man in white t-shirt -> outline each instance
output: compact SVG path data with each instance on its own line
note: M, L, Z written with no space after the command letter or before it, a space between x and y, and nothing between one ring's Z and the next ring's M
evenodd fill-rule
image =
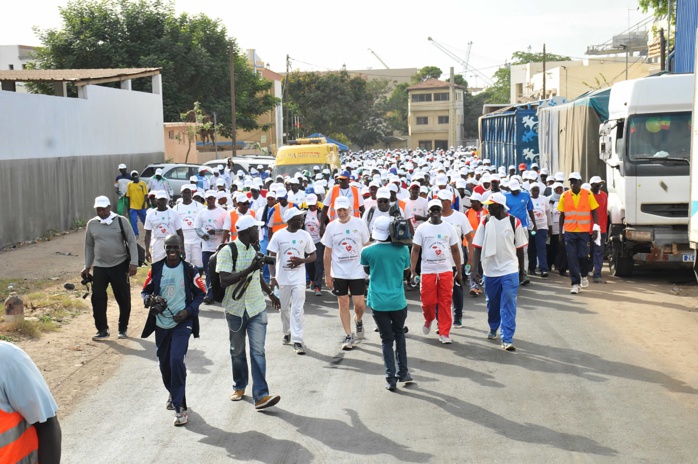
M364 329L362 319L365 309L365 296L366 290L365 273L360 263L361 250L369 243L369 233L364 221L351 215L352 208L350 199L346 197L340 197L335 200L334 208L338 217L327 225L322 241L325 248L324 256L325 282L328 287L338 298L340 320L346 335L342 344L342 349L349 350L354 348L355 338L351 331L351 324L349 308L349 290L351 292L355 313L356 338L364 338Z
M427 213L428 200L419 196L421 185L417 182L412 182L409 187L409 198L405 202L405 218L410 220L415 231L423 223L428 219L428 211Z
M530 232L530 237L528 251L528 275L535 275L536 267L537 262L541 277L545 278L549 276L549 271L547 255L547 240L549 235L552 231L552 213L550 203L548 197L541 195L541 183L536 182L531 184L530 189L531 201L533 205L533 212L536 228L536 233Z
M461 262L459 253L460 243L455 228L450 224L442 220L442 202L438 199L432 199L428 205L429 221L421 225L415 232L411 254L411 283L416 285L417 269L417 263L421 255L421 280L420 293L425 321L422 331L425 335L429 333L432 323L436 316L437 304L439 315L438 321L439 339L444 345L452 343L449 335L452 324L451 310L454 276L453 269L454 263L456 268L455 279L462 286Z
M207 294L204 299L204 303L211 304L213 299L210 277L208 267L209 259L216 251L219 245L222 243L225 230L224 225L228 212L216 204L216 192L212 190L207 190L205 194L206 203L206 207L199 212L195 220L195 229L197 234L202 240L202 259L204 270L206 274L206 282Z
M322 296L322 289L324 277L324 246L321 241L322 236L324 233L325 226L321 222L321 212L318 206L318 197L314 194L309 194L306 198L306 205L308 208L304 220L304 230L310 234L315 246L318 259L313 262L306 263L306 271L311 281L311 287L314 291L316 296Z
M193 201L192 194L195 186L188 184L183 184L180 190L182 201L177 203L172 209L177 212L180 217L184 239L184 247L188 262L198 268L201 274L203 268L201 244L201 238L196 234L195 225L195 220L198 212L204 208L199 202Z
M182 223L179 214L172 210L168 205L168 197L164 191L157 191L155 195L156 204L157 208L148 210L144 226L145 234L146 261L152 263L165 259L166 255L164 246L165 238L170 234L179 236L182 243L184 240L182 229Z
M442 220L452 225L456 231L457 237L459 241L459 247L458 247L461 263L465 265L465 257L463 251L463 245L467 243L468 257L472 257L472 244L473 230L466 216L460 212L452 209L451 194L447 190L442 190L437 194L442 203ZM453 328L462 328L463 299L464 291L463 286L454 280L452 300L453 312ZM455 271L455 262L454 265L454 273Z
M513 338L516 327L516 298L520 280L524 275L524 248L528 242L526 229L522 226L520 220L507 214L506 197L500 193L494 193L483 204L489 205L489 216L485 217L478 227L473 242L472 278L479 280L478 270L481 262L483 271L487 301L489 330L487 339L496 339L497 331L501 326L502 347L508 351L514 351Z
M397 202L392 205L390 201L391 193L389 189L385 187L378 189L376 196L377 205L366 210L363 215L362 219L366 224L368 230L371 231L373 225L378 217L393 217L397 215L404 217L404 211L399 206Z
M275 265L270 265L271 276L271 286L278 286L280 294L282 329L284 334L283 339L284 344L293 344L294 350L299 355L305 354L303 343L304 311L305 295L305 264L316 260L316 249L310 234L303 229L304 212L299 210L295 207L291 207L286 212L283 219L288 226L274 234L267 247L270 256L276 257L277 261Z

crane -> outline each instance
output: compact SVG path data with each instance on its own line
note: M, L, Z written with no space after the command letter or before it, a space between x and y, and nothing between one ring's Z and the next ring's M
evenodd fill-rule
M463 66L465 72L471 72L482 78L487 84L492 84L492 80L487 76L480 71L476 69L469 65L470 51L472 46L472 42L468 42L468 48L466 54L466 59L464 60L448 49L442 44L438 42L431 37L428 37L428 40L437 48Z
M368 51L372 53L380 62L386 69L390 69L390 67L375 53L372 49L368 48Z

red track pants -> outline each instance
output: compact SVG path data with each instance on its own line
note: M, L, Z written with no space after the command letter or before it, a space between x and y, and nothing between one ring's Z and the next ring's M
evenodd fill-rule
M453 288L453 274L451 270L440 274L422 274L420 292L424 317L427 324L430 324L436 317L436 308L438 304L438 326L440 335L449 336L452 325L452 320L451 307Z

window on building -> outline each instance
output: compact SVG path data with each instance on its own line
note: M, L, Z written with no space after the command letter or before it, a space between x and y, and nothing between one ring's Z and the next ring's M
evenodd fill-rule
M448 124L449 122L449 116L438 116L438 124Z
M26 70L26 64L22 64L22 69L25 70Z
M428 117L416 117L416 124L419 125L428 125Z
M515 85L515 89L516 97L522 96L523 94L523 83L518 83L516 84Z
M428 150L432 150L432 141L430 140L420 140L418 143L420 149Z
M168 133L168 138L171 140L175 138L174 133L174 131L173 130L169 130Z
M431 102L432 100L432 95L430 94L412 94L412 102Z
M434 141L435 145L435 150L448 150L449 147L448 142L447 140L436 140Z
M14 70L14 66L13 64L9 64L9 70Z
M447 92L443 92L445 93L435 93L434 96L434 101L449 101L449 93Z

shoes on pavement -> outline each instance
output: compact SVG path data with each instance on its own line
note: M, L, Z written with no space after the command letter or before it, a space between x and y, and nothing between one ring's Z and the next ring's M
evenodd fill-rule
M580 293L580 285L576 284L573 284L570 291L571 294L576 294Z
M233 394L230 396L230 400L233 401L238 401L242 400L244 396L245 390L234 390Z
M280 401L281 397L278 395L270 396L272 395L266 395L255 403L255 409L259 410L267 408L275 405Z
M603 284L607 283L600 277L594 277L593 279L593 283Z
M126 339L128 338L127 333L126 331L120 331L119 330L117 339Z
M422 328L423 333L426 335L429 335L432 323L433 322L425 322Z
M396 382L394 378L391 379L386 381L386 383L385 388L389 391L395 391L397 386Z
M544 271L545 272L541 272L541 277L543 278L547 278L549 275L549 273Z
M322 296L322 293L319 287L316 286L314 290L315 296Z
M507 351L515 351L516 349L512 342L503 342L502 344L502 348Z
M530 284L530 278L529 280L528 276L525 276L521 279L520 280L520 285L522 286L526 286Z
M291 338L290 334L286 334L283 336L282 343L284 345L290 345L291 343Z
M344 339L342 345L342 350L349 351L347 350L352 350L354 347L354 338L351 334L347 334Z
M463 325L461 320L456 320L455 322L454 320L452 327L455 328L463 328Z
M409 328L406 326L403 327L403 331L406 335L409 331Z
M399 378L399 382L402 383L406 384L414 382L414 380L412 377L409 373L406 373L403 377Z
M567 277L567 272L565 271L559 271L559 275L563 277Z
M375 327L374 330L374 332L379 332L379 331L378 327Z
M304 347L302 343L295 343L293 344L294 350L298 355L303 355L306 353Z
M439 339L442 344L452 344L452 341L449 336L444 335L440 335L442 336L439 336Z
M174 406L172 403L172 399L170 394L166 402L166 409L169 410L175 410Z
M581 288L587 288L589 285L588 276L587 278L586 276L581 278Z
M364 339L364 334L363 321L361 320L355 320L356 338L360 339Z
M100 331L95 334L92 338L93 341L98 341L103 340L109 338L110 334L108 330L103 330L105 331Z
M470 290L470 295L474 297L478 297L481 293L480 289L474 288Z
M208 297L204 297L203 302L205 304L212 304L213 300L212 299Z
M490 330L487 334L487 338L490 339L496 339L497 337L497 331L495 330Z
M188 416L187 409L185 408L180 408L180 409L175 415L174 422L174 426L181 426L185 425L188 421Z

